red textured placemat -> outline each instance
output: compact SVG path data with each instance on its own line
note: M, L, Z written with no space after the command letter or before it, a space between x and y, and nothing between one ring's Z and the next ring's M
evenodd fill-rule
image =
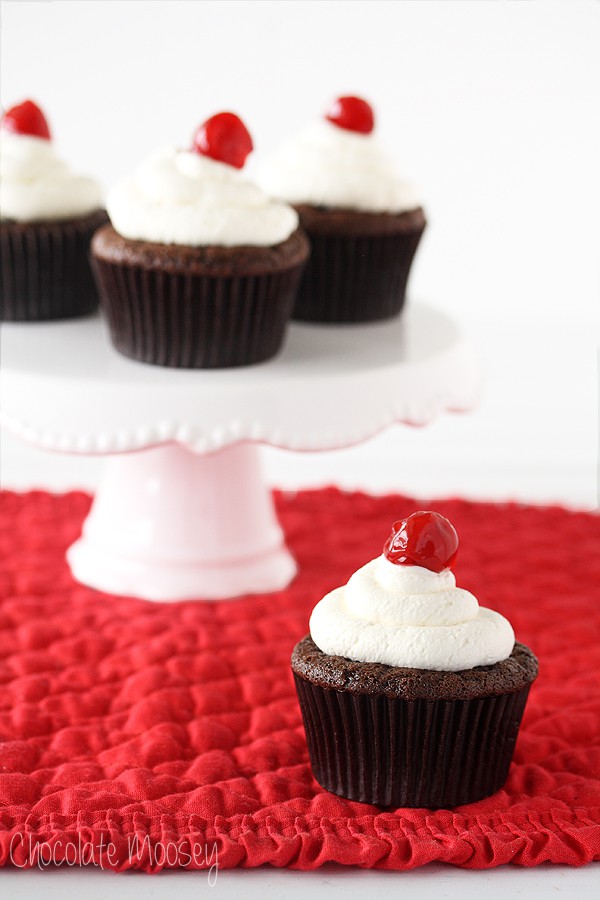
M423 505L399 496L377 498L330 489L276 496L277 508L301 572L290 589L274 594L219 603L160 604L109 596L74 584L64 559L65 548L77 537L90 501L83 493L54 496L41 492L0 494L0 861L20 865L37 864L36 852L56 862L78 858L106 867L155 869L167 864L203 868L218 860L219 867L273 865L309 869L328 861L399 870L436 860L482 869L509 862L532 866L545 861L578 865L600 857L600 517L555 509L450 501L435 503L457 526L462 541L456 572L460 584L509 617L520 640L530 645L540 658L540 675L531 693L508 782L496 796L453 811L387 810L343 800L323 791L312 777L289 665L291 647L306 631L309 612L318 599L379 551L393 520Z

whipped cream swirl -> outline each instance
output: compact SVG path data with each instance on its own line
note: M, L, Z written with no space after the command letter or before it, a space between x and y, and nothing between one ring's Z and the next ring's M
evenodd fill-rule
M258 173L258 183L271 196L280 197L291 203L353 209L363 211L397 213L417 209L421 204L416 189L401 179L394 164L382 151L373 135L348 131L323 120L315 123L295 140L285 144L263 164Z
M457 671L498 662L509 657L516 639L510 623L499 613L479 606L477 599L467 591L456 587L454 575L449 568L437 573L421 567L393 564L383 554L354 573L346 585L329 593L314 608L310 621L310 633L315 644L325 653L363 662L376 662L393 666L446 671Z
M179 151L168 148L160 150L143 162L133 176L122 181L110 191L107 200L107 212L116 231L127 239L193 246L210 245L230 246L243 245L270 246L285 241L298 227L297 213L285 203L268 199L257 186L247 181L231 166L190 151Z
M85 216L102 207L102 192L98 183L93 179L75 174L66 163L57 156L51 142L47 139L26 135L21 135L0 128L0 218L24 222L47 220L61 220Z

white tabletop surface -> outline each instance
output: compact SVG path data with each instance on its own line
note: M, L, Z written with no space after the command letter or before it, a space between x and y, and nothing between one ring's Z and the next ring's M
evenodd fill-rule
M108 896L124 900L162 900L168 898L179 900L197 900L202 897L248 900L304 900L308 896L337 900L365 900L376 897L380 900L414 900L477 900L483 896L491 900L523 897L529 900L549 900L554 897L569 900L596 900L600 881L600 862L581 868L548 865L527 869L509 866L491 870L469 870L436 864L404 872L383 872L352 869L331 865L309 872L298 872L285 869L264 868L248 870L227 870L217 872L214 884L210 885L206 872L165 872L150 876L143 873L117 873L95 870L30 871L26 874L7 870L0 874L0 892L11 900L29 900L32 896L51 900L105 900Z

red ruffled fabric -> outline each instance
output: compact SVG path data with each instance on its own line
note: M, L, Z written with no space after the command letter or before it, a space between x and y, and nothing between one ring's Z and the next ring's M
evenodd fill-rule
M105 595L74 583L64 559L65 548L77 537L91 500L85 494L0 493L0 862L20 866L79 861L116 869L196 868L271 865L310 870L330 861L367 868L406 869L437 860L477 869L512 863L531 866L546 862L580 865L600 857L600 517L559 509L453 501L438 501L434 506L453 521L462 539L456 578L481 600L509 617L520 640L531 646L540 659L540 677L533 687L506 787L489 799L451 811L385 810L341 799L322 790L313 778L288 662L293 645L307 630L308 614L317 600L380 551L392 521L423 505L401 496L374 497L328 489L275 495L278 512L301 571L291 587L278 593L217 603L160 604Z

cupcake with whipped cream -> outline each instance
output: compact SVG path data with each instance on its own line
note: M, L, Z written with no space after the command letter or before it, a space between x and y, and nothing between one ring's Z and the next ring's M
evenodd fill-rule
M347 96L338 98L323 119L314 123L295 140L284 145L265 162L259 171L259 183L271 196L279 197L294 205L311 242L311 256L301 283L294 312L294 319L331 323L376 321L396 316L403 307L410 267L426 223L419 196L414 187L401 178L394 163L380 148L374 136L374 115L371 106L362 98Z
M299 228L298 215L287 203L271 200L239 173L253 145L244 123L233 113L220 113L207 120L197 131L190 150L162 149L147 158L132 176L123 180L110 191L106 202L111 224L98 231L91 246L95 271L114 346L120 353L142 362L182 368L210 368L246 365L272 358L281 347L309 249L308 239Z
M310 633L293 649L292 667L301 708L313 772L322 787L344 797L381 806L449 808L479 800L499 790L506 779L530 686L537 676L537 659L527 647L517 642L511 624L497 612L480 606L472 593L457 587L452 570L459 542L452 524L439 513L420 511L396 523L381 555L354 573L346 585L331 592L316 605L310 620Z
M88 259L89 244L94 231L107 220L102 207L102 194L99 184L91 178L78 175L56 154L47 121L41 109L30 99L7 110L0 122L0 321L31 321L81 316L97 309L98 299Z

